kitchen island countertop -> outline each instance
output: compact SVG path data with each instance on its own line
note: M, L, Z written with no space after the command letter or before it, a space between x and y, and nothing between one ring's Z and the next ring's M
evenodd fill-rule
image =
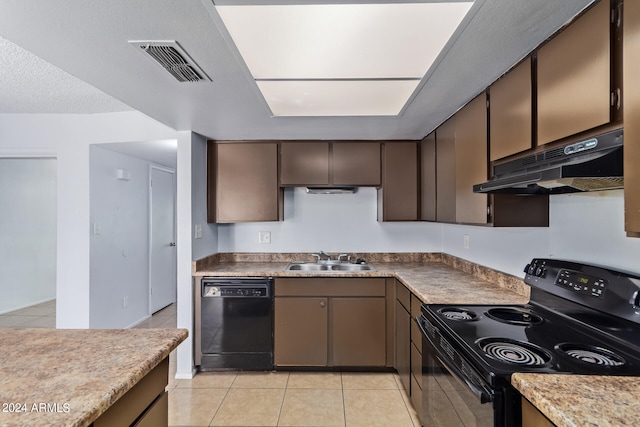
M78 330L64 329L0 329L0 342L2 346L0 357L0 425L4 427L19 426L88 426L102 414L164 359L187 337L187 329L131 329L111 330L89 329Z
M640 382L637 377L568 375L521 373L512 374L511 381L516 389L556 425L560 427L593 426L606 427L629 426L635 426L640 424L640 413L637 408L640 401Z

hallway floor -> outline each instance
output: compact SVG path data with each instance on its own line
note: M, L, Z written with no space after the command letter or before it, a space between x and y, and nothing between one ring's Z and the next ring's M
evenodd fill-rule
M395 373L313 372L200 372L192 380L175 380L176 367L175 352L170 355L169 390L169 426L176 427L224 426L261 427L267 426L350 427L420 427L420 422ZM0 327L26 328L35 327L55 327L55 300L42 304L0 315ZM136 326L136 328L176 328L176 305L172 304Z

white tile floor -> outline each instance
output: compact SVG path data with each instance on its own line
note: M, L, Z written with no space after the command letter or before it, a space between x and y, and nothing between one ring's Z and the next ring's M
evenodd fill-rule
M55 328L55 323L56 309L55 300L50 301L0 315L0 327L9 328Z
M396 373L311 372L208 372L200 373L190 380L175 380L176 364L174 351L170 357L169 391L169 425L173 427L218 426L301 426L318 427L330 426L353 427L419 427L420 423ZM55 327L55 300L0 316L0 327L24 328L29 327ZM135 327L140 328L176 328L176 305L169 305Z

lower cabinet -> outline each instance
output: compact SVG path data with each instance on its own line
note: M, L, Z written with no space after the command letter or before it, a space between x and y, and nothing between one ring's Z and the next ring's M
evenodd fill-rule
M159 427L168 425L168 402L166 388L168 381L168 371L169 361L167 357L123 396L118 400L91 425L95 427Z
M522 427L551 427L556 426L552 422L525 398L521 398L522 412Z
M280 278L275 280L274 327L274 362L276 366L334 366L381 367L387 365L386 318L386 294L385 279L369 278Z
M396 362L395 366L405 390L409 396L416 412L420 415L422 404L422 335L414 318L420 314L421 302L419 298L413 294L401 283L396 281Z

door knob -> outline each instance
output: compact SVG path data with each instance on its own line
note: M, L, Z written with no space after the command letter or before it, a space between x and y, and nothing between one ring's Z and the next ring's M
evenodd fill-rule
M320 307L324 307L326 306L326 302L325 301L321 301L320 303Z

